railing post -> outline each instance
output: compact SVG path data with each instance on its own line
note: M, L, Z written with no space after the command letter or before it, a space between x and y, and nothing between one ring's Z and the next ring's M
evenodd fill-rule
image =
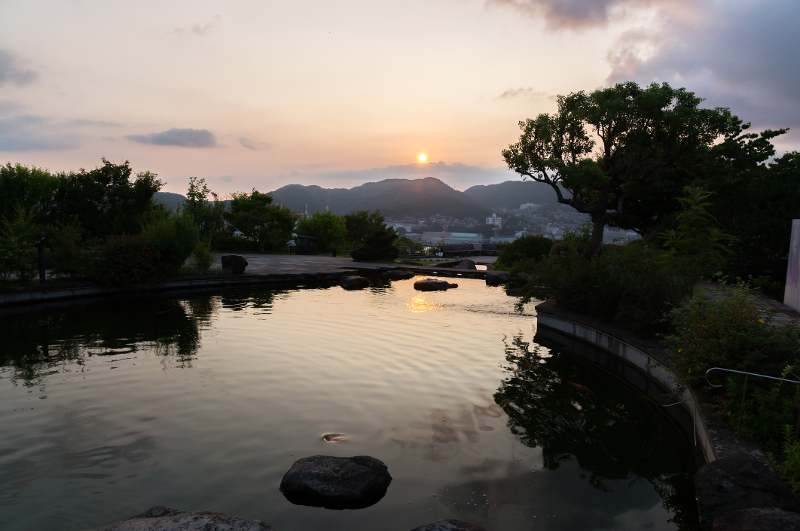
M744 407L747 384L749 375L746 374L744 382L743 394L740 407L739 420L737 428L737 435L740 435L740 431L741 423Z

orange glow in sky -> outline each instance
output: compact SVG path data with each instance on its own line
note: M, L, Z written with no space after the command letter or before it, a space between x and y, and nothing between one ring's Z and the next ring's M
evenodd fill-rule
M426 154L422 153L418 155L418 159L421 164L422 163L426 162L427 158Z

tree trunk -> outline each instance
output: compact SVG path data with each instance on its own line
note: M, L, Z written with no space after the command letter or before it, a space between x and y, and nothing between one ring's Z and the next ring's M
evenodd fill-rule
M592 216L592 223L593 225L591 242L590 247L590 255L594 256L599 249L603 239L604 228L606 223L606 216Z

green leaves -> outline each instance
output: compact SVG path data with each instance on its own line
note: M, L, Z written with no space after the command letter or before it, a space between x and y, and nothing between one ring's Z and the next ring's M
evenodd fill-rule
M272 206L272 196L254 190L249 194L244 192L234 193L230 205L230 211L223 214L224 219L247 238L253 241L260 247L267 250L276 250L284 247L291 237L296 217L288 208Z

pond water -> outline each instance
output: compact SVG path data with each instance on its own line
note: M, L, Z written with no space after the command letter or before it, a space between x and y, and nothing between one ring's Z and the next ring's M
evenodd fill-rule
M521 314L514 311L515 300L477 280L458 279L459 288L443 292L415 292L412 279L350 292L337 287L276 291L250 290L95 303L76 308L2 317L4 339L0 347L0 520L6 530L88 530L138 513L152 506L218 511L260 519L279 530L405 530L443 518L459 518L493 530L640 530L694 529L697 518L692 489L689 444L659 407L617 379L569 353L536 345L532 304ZM385 462L394 478L384 499L364 510L337 510L291 505L277 489L283 475L297 458L319 454L342 456L370 455Z

